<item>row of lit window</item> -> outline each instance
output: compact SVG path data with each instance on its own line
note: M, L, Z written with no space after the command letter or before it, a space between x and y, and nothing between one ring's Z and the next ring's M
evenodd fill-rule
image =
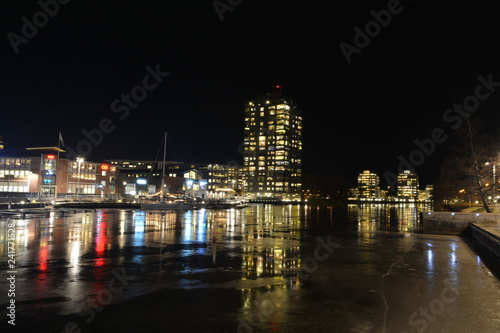
M248 170L251 174L253 176L255 171L277 171L283 171L287 170L287 167L283 165L278 165L280 166L270 166L266 168L267 167L259 167L258 166L258 170L257 169L257 167L253 166L250 166L249 165ZM265 174L265 172L264 173L261 174Z
M96 179L96 175L95 174L87 173L73 173L75 172L71 173L71 178L76 179L90 180L94 180Z
M283 149L291 144L290 143L290 142L286 140L280 140L276 141L268 138L267 141L267 145L270 146L277 146L274 148L279 149ZM254 138L250 138L243 143L246 145L256 145L256 139ZM264 138L265 139L260 138L259 141L259 145L261 146L265 146L266 144L266 139ZM292 143L295 143L295 140L292 140Z
M277 136L273 135L263 135L265 134L262 130L259 134L259 136L256 135L256 132L253 132L249 133L249 135L245 137L244 141L256 141L258 136L260 140L261 136L270 142L284 140L288 137L287 136L281 135Z
M261 191L272 191L281 192L286 191L289 189L287 188L283 189L282 187L270 187L266 188L262 187L258 187L258 190Z
M13 183L11 182L7 184L7 182L0 182L0 192L27 192L29 191L28 186L26 183Z
M267 109L271 111L272 110L279 110L276 112L282 112L285 110L289 110L291 109L289 105L284 104L281 104L277 105L271 105L267 106ZM257 108L255 107L251 107L249 108L245 108L245 112L253 112L257 111ZM264 111L265 111L266 107L264 106L260 106L259 104L259 112ZM266 104L270 104L268 100ZM254 106L253 104L249 104L250 106Z
M29 158L1 158L0 161L0 165L16 165L14 166L30 165L31 163L31 159Z
M269 166L265 167L261 166L260 167L250 166L248 167L248 171L252 171L250 172L257 171L283 171L287 170L285 165L279 165L277 166ZM267 173L263 172L262 173L258 173L263 175Z
M214 170L229 171L233 171L237 168L236 167L235 165L227 165L215 164L211 164L207 166L207 170Z
M290 131L290 125L288 124L282 125L284 124L279 124L281 125L268 125L267 130L271 132L275 132L277 134L284 134L287 132L285 131ZM256 123L249 123L245 128L245 130L250 131L250 127L247 127L250 126L256 126ZM298 126L296 130L294 130L299 136L302 132L298 131L302 129L302 126L299 128ZM260 128L264 128L264 123L262 122L260 123L259 124ZM295 128L295 125L292 125L292 128Z
M398 186L418 186L418 181L414 179L415 180L408 180L406 181L398 180Z
M68 192L66 193L70 193L89 194L95 194L96 192L96 186L93 184L69 184L68 187Z
M2 178L12 176L15 178L23 178L30 175L32 172L28 170L0 170L0 178Z
M277 185L278 184L269 183L269 182L264 185L264 183L260 182L257 185L257 187L259 191L263 191L264 189L270 191L287 191L291 189L289 188L293 188L297 187L299 188L303 185L300 183L291 183L287 186ZM249 185L252 186L256 186L252 184L251 184Z
M258 158L259 161L266 161L266 159L269 161L278 160L282 160L283 158L281 157L290 157L286 159L288 160L295 163L300 163L301 159L296 156L296 154L292 154L288 151L284 150L279 150L281 151L270 151L268 152L264 155L259 155ZM244 162L256 161L256 156L244 156ZM250 149L252 148L251 146L249 150L254 150L254 149ZM275 154L275 153L279 153L280 154Z
M88 163L80 163L80 164L80 168L78 165L79 163L75 162L74 161L71 165L71 169L77 170L79 169L81 173L86 172L96 172L97 168L97 165Z
M265 145L259 144L259 151L268 151L267 155L275 155L275 152L283 150L293 152L291 151L294 151L289 148L293 148L297 150L302 150L302 145L299 145L293 144L289 146L283 146ZM255 142L251 142L249 147L244 147L244 150L249 151L256 151L256 144Z
M269 158L267 162L263 162L261 161L257 163L258 166L264 166L269 165L267 166L278 165L282 165L282 162L285 160L285 156L276 156L272 158ZM244 165L251 166L255 166L256 164L256 162L254 161L249 161Z

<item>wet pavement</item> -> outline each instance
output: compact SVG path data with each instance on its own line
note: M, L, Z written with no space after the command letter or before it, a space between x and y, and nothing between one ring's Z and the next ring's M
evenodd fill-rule
M419 212L430 208L411 205L287 206L259 204L242 209L181 211L103 210L75 214L69 217L16 220L15 245L15 297L7 296L10 285L8 272L3 270L0 280L1 331L78 332L102 332L119 329L131 332L405 332L497 332L500 325L500 301L499 260L470 239L453 236L420 234ZM0 221L0 252L3 268L8 264L8 225L11 221ZM8 324L7 307L11 299L15 300L15 327Z

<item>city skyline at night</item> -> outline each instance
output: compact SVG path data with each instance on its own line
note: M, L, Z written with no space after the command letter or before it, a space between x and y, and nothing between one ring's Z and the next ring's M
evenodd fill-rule
M487 131L497 133L499 124L495 111L500 103L497 89L500 75L495 46L497 28L486 5L471 8L463 4L428 4L392 1L345 3L255 2L217 8L214 3L133 5L123 0L94 5L60 1L56 7L35 3L8 3L2 23L5 38L1 55L4 77L2 88L0 132L6 151L22 150L26 147L57 145L60 132L67 147L86 152L89 159L102 160L108 157L150 160L156 158L159 142L164 132L168 132L168 160L214 163L244 162L240 147L244 142L244 105L251 98L267 93L279 85L283 94L297 102L303 112L303 174L352 179L364 168L381 174L381 182L388 182L409 165L417 171L425 183L434 183L439 175L440 165L454 143L453 137L470 113L484 121ZM323 164L331 155L335 162L331 167ZM461 24L460 17L467 17L468 25ZM461 106L474 110L465 112Z
M25 0L4 2L0 11L0 252L3 274L0 279L0 331L69 332L424 332L497 332L500 319L500 78L498 6L492 1L361 0L351 1L297 0L107 1Z

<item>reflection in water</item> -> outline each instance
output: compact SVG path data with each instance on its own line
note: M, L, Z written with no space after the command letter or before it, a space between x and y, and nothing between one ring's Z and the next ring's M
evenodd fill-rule
M360 204L348 204L348 219L351 221L357 221L358 225L358 230L361 234L365 234L379 230L399 231L407 235L420 230L421 221L420 220L420 213L432 210L432 205L427 203L418 204L414 203L399 203L395 204L383 203L364 203Z
M58 217L53 214L48 219L17 220L16 236L18 267L22 267L21 273L30 282L23 286L25 292L19 297L19 301L63 296L73 301L81 302L89 295L94 295L107 286L114 268L123 266L132 271L138 269L144 272L148 282L175 283L181 279L188 281L202 280L201 275L219 268L239 272L241 281L257 281L255 285L275 288L275 283L287 285L283 279L297 279L300 266L301 234L304 227L303 210L300 206L254 205L245 209L169 211L115 210L100 210L75 214L69 217ZM244 294L257 296L253 290L254 284L248 284L241 289ZM58 309L63 312L78 311L79 304ZM3 256L8 249L3 245L0 250ZM139 286L136 293L142 293Z
M357 277L381 275L380 267L390 266L395 261L390 255L404 252L414 244L414 237L409 237L420 228L420 213L432 207L413 204L366 204L346 206L251 205L243 209L171 211L114 210L103 209L62 218L54 216L44 219L17 220L16 237L18 275L23 292L18 297L17 301L38 300L64 297L68 302L39 303L41 308L52 306L52 310L62 313L80 312L85 298L103 291L113 276L111 271L124 269L130 277L126 297L149 293L162 288L235 288L241 291L241 308L237 310L246 323L256 322L258 313L278 331L286 320L285 314L297 305L296 294L306 289L301 272L309 258L310 268L318 236L341 234L358 236L349 243L357 248L351 257L337 258L342 265L356 263ZM443 268L449 273L447 277L452 286L459 286L458 274L462 268L457 258L458 242L450 242L446 256L436 256L436 248L440 245L431 238L421 244L421 264L432 281ZM390 248L374 238L379 231L399 236L391 239ZM325 278L325 288L334 288L328 284L332 276L349 279L351 273L347 270L342 272L332 271ZM6 258L7 245L0 247L0 254ZM5 243L6 233L0 233L0 242ZM320 280L322 274L315 274L315 281ZM317 262L322 270L329 266ZM0 288L5 288L5 281L0 281Z
M58 283L64 283L65 298L80 299L105 287L109 280L111 270L115 267L126 266L146 272L150 280L172 282L188 272L205 272L209 269L220 267L241 272L241 280L256 281L269 288L278 285L297 287L303 258L302 250L305 231L324 227L331 228L345 222L335 215L337 207L285 205L253 205L244 209L171 211L115 210L98 210L94 212L85 212L62 218L52 214L50 218L42 219L18 220L16 231L17 255L19 267L25 267L24 274L35 283L26 284L27 291L21 298L42 298L49 294L57 294ZM398 230L404 232L415 229L418 224L419 213L423 208L412 205L362 204L348 206L347 213L348 223L354 222L361 237L379 230ZM253 295L253 285L249 285L246 295ZM4 257L7 249L3 246L0 252ZM266 283L267 279L273 279L274 283ZM182 276L189 280L192 276Z

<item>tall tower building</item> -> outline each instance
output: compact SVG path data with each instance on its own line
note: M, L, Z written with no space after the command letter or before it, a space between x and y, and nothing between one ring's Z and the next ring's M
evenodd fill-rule
M364 170L361 174L358 175L358 199L380 199L381 195L379 184L379 179L378 175L368 170Z
M419 180L417 174L409 170L405 170L398 174L397 183L397 198L400 199L412 201L416 201L418 199L419 191Z
M300 200L301 196L302 179L302 118L301 113L293 102L278 91L256 98L245 105L244 132L244 192L248 197L256 199Z

